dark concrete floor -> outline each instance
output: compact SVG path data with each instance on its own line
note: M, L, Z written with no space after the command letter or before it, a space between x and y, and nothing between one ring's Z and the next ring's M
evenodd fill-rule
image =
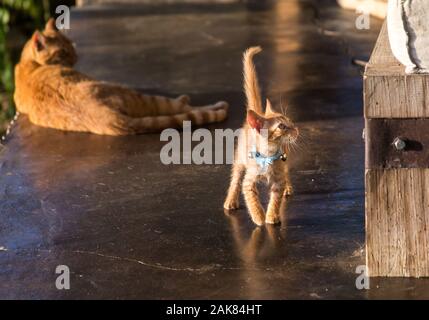
M343 11L325 1L278 1L274 7L256 11L238 5L214 6L187 6L80 9L73 12L70 35L76 41L80 56L79 69L100 79L120 82L146 91L170 94L188 93L197 104L225 98L231 105L230 117L227 122L209 128L238 128L244 116L240 53L248 46L260 44L266 50L256 59L261 82L267 95L277 102L282 100L306 137L290 159L296 194L290 199L280 226L257 228L250 221L244 208L229 216L225 215L222 208L230 167L226 165L161 165L158 155L162 145L157 134L119 138L61 132L31 126L25 117L21 117L8 137L0 162L0 298L74 299L111 298L176 298L209 299L232 298L290 299L369 298L429 298L428 279L371 279L371 290L361 292L355 288L356 266L364 264L364 211L361 70L351 64L352 57L368 58L382 22L372 19L371 30L359 31L354 28L355 13ZM71 271L71 290L61 292L55 288L55 266L62 264L69 266Z

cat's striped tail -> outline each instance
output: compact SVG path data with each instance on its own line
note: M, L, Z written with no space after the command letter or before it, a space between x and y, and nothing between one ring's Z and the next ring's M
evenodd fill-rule
M244 86L244 90L246 95L247 101L247 108L255 111L261 114L263 113L262 108L260 90L257 76L255 68L253 61L253 56L263 50L258 46L249 48L244 52L243 57L243 64Z
M146 133L160 132L161 131L168 128L176 128L180 129L183 125L183 121L191 121L193 125L198 126L206 124L224 121L227 117L228 105L226 102L219 102L212 105L201 107L194 107L189 111L172 115L153 116L139 117L137 118L124 115L117 119L112 127L113 130L112 135L122 135Z

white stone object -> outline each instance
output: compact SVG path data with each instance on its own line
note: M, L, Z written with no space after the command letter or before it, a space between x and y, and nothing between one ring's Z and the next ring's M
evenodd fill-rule
M391 48L394 55L402 64L406 66L406 73L410 74L415 73L429 73L429 0L389 0L388 5L387 23L389 39Z

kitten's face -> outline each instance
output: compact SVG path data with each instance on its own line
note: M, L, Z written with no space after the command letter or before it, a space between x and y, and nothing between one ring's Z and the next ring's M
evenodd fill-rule
M272 145L276 145L279 149L283 150L287 150L289 145L295 143L298 137L299 133L298 129L288 117L280 113L272 112L270 107L270 111L265 113L267 114L263 116L258 114L252 110L249 110L247 117L248 124L259 132L264 129L266 129L268 134L268 143Z
M53 19L50 19L47 24L43 33L36 31L24 47L23 53L23 57L28 58L37 62L42 65L46 65L59 64L67 66L73 66L77 61L77 54L71 41L55 28L55 24Z
M284 115L280 114L275 114L271 116L265 121L268 123L268 134L269 134L268 138L269 142L277 142L281 145L284 146L290 143L294 143L297 140L299 133L298 129L289 118Z

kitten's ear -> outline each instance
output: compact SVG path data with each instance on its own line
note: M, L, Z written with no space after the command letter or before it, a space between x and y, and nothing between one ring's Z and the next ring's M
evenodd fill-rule
M261 116L254 111L252 110L248 110L247 113L247 121L250 127L257 130L259 133L262 128L263 128L265 120L265 118Z
M274 113L274 111L273 111L271 103L269 99L266 99L266 102L265 115L269 115Z
M32 39L33 46L37 52L39 52L46 48L46 39L44 35L39 31L37 31L33 34Z
M56 28L55 20L54 18L50 18L46 24L45 27L45 31L58 31L57 26Z

